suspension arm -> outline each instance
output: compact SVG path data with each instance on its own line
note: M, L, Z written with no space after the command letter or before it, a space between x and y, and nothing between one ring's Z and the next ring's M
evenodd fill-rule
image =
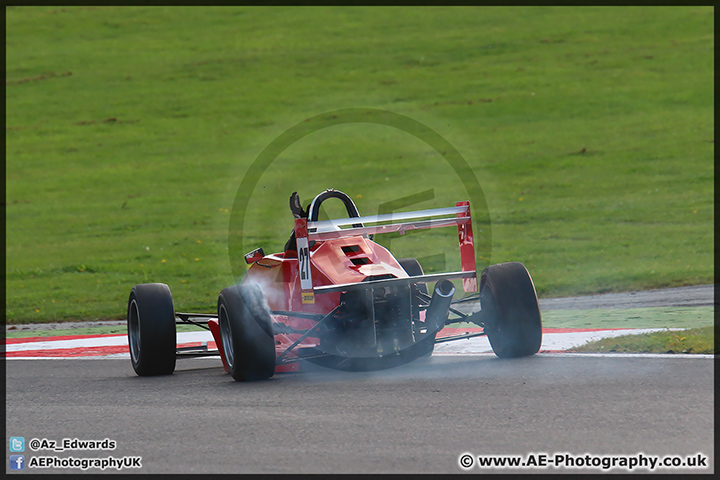
M334 314L340 307L339 305L326 315L316 324L294 342L284 351L277 357L276 362L282 362L287 354L312 333L316 330Z

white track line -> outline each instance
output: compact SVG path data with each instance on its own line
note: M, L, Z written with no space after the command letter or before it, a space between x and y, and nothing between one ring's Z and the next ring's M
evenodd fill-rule
M94 347L115 346L128 345L128 340L126 335L121 336L108 336L83 338L67 340L60 340L52 341L50 336L47 341L8 344L4 346L6 352L12 352L36 350L47 350ZM197 332L181 332L177 333L177 344L213 341L212 334L207 331L199 331Z
M539 349L552 351L561 350L566 350L586 343L604 338L661 331L665 331L665 328L652 328L648 329L621 329L580 332L544 333L541 348ZM464 354L491 353L492 349L488 340L485 336L439 344L435 346L434 352L438 354Z
M587 358L591 357L602 358L647 358L670 359L713 359L716 357L711 354L669 354L647 353L590 353L568 352L554 352L550 353L537 353L534 357L580 358ZM114 354L105 356L71 357L14 357L6 358L5 361L20 360L51 360L55 361L78 360L113 360L118 359L129 360L129 354ZM432 357L495 357L494 353L433 353ZM204 360L210 360L219 361L218 357L211 357L198 357L195 359Z
M714 355L682 354L655 354L587 353L561 352L588 342L604 338L669 330L664 328L652 328L648 329L621 329L581 332L544 333L541 351L549 351L538 355L547 356L565 356L580 357L584 356L613 357L625 356L630 357L640 356L658 358L714 358ZM91 337L84 339L56 340L8 344L4 346L8 353L28 351L72 349L94 347L117 346L128 346L127 336L108 336L106 337ZM493 356L492 349L487 338L485 336L439 344L435 346L433 355L443 356L466 355ZM213 338L210 332L206 331L176 333L178 345L200 342L212 342ZM105 355L68 357L75 359L96 359L129 358L129 353L109 353ZM5 357L9 359L50 359L55 360L69 358L60 356L48 357Z
M662 353L630 353L610 352L606 353L565 352L539 353L538 355L545 357L576 357L580 358L585 357L612 358L634 358L638 357L649 358L656 358L699 359L714 359L716 355L708 354L684 354Z

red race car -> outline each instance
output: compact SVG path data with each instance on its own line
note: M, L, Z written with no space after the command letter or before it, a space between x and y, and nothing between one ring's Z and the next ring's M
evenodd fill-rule
M352 199L343 192L331 189L317 195L304 211L295 192L289 201L296 223L283 252L265 255L261 247L244 256L250 267L241 284L224 288L218 297L217 314L175 313L169 286L159 283L134 285L128 304L128 333L132 365L138 376L172 374L177 358L219 355L226 370L238 381L266 379L281 371L297 371L303 361L331 368L358 371L394 367L431 354L436 343L487 335L495 355L505 358L537 354L542 340L541 318L535 288L527 269L519 262L496 264L483 270L478 290L469 202L459 202L453 207L361 217ZM384 247L373 241L373 235L439 227L457 227L462 271L425 275L420 264L414 258L397 259ZM210 330L217 346L216 351L204 346L177 348L175 326L189 324ZM320 205L331 198L343 202L349 218L318 221ZM437 333L447 324L460 321L482 326L482 331L438 338ZM453 305L472 301L480 304L480 310L467 315ZM471 294L455 301L456 288L451 279L462 280L463 290ZM435 284L430 295L428 285Z

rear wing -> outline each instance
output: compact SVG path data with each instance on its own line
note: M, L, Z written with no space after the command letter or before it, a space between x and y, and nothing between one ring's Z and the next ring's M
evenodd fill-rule
M470 205L468 201L457 202L455 207L433 209L369 216L365 216L312 222L304 218L295 219L295 233L298 251L299 271L304 300L307 296L309 304L314 298L314 292L336 291L338 286L313 288L310 267L309 241L320 241L338 238L397 232L403 234L408 231L453 226L457 226L461 260L461 271L441 274L443 278L463 278L463 289L467 292L477 292L477 280ZM435 275L428 275L428 280L434 280ZM363 282L364 286L372 282Z

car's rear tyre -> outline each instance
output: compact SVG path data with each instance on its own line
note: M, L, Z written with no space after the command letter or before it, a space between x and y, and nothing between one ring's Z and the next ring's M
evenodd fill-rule
M166 284L158 283L136 285L132 288L128 303L128 312L127 316L128 336L132 366L136 373L141 376L164 375L172 374L175 368L176 360L176 330L174 306L170 290Z
M421 265L417 259L413 258L404 258L402 259L398 259L398 262L408 275L412 277L417 276L423 276L424 272ZM426 283L417 283L418 289L419 290L426 295L428 295L428 288Z
M244 284L229 287L222 290L218 299L218 318L224 354L229 373L237 381L250 381L267 379L273 376L275 369L275 344L273 335L271 314L262 294L260 287L255 284Z
M536 291L529 273L521 262L508 262L487 267L481 274L480 295L482 309L486 311L488 320L484 327L495 355L501 358L512 358L533 355L539 351L542 341L542 323Z
M410 277L420 276L424 276L424 272L420 263L416 258L403 258L397 260L400 265ZM433 334L433 340L431 341L422 342L422 348L417 351L421 351L420 356L425 357L431 355L434 349L434 340L435 334ZM429 295L427 283L419 282L416 285L419 292L425 295ZM419 316L419 307L417 305L413 305L413 317Z

